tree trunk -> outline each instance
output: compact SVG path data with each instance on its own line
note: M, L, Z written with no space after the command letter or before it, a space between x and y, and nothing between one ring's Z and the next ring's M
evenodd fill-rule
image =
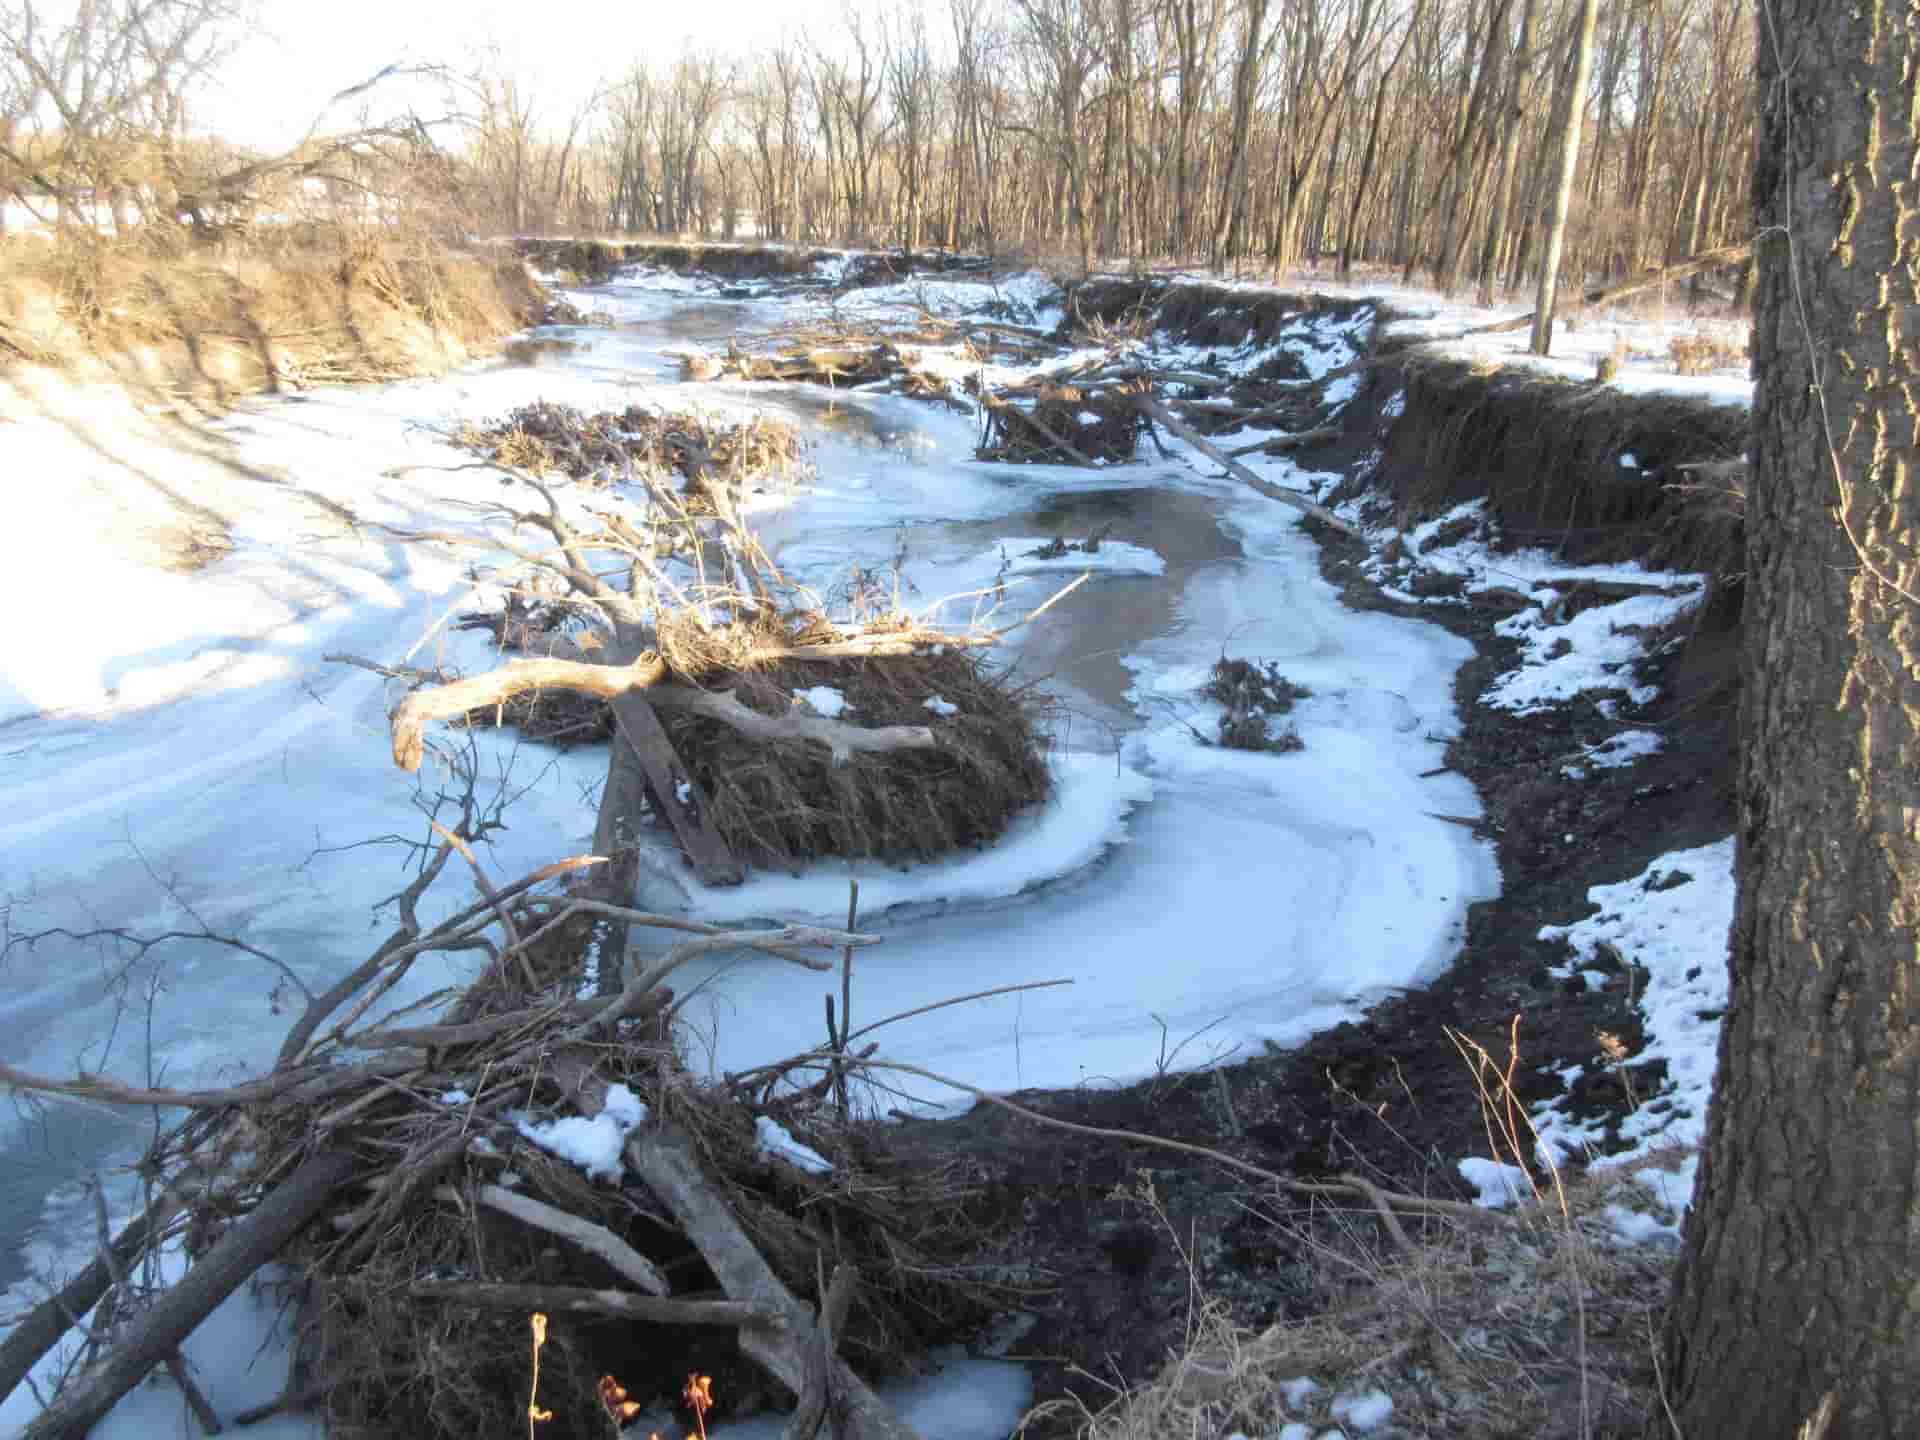
M1519 36L1509 80L1504 134L1495 184L1493 204L1481 259L1477 303L1486 308L1494 303L1500 253L1506 237L1521 135L1526 115L1527 87L1532 60L1533 28L1537 0L1523 0Z
M1827 1440L1920 1435L1920 1021L1916 1008L1916 902L1920 887L1920 500L1913 447L1920 368L1908 329L1916 297L1913 74L1920 65L1920 24L1910 6L1836 6L1824 0L1774 0L1760 11L1759 128L1754 184L1758 261L1754 462L1747 516L1747 606L1739 806L1739 901L1732 936L1732 988L1705 1158L1667 1329L1665 1371L1679 1429L1694 1437L1822 1435Z
M1550 353L1558 270L1563 249L1566 224L1578 162L1581 130L1597 15L1597 0L1583 0L1576 28L1574 59L1567 97L1557 184L1541 263L1533 332L1530 347L1533 354L1545 356Z

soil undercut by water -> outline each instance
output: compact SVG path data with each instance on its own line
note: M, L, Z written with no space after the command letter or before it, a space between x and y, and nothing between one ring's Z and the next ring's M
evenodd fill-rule
M1402 993L1294 1050L1274 1050L1210 1071L1165 1074L1130 1087L1018 1093L1016 1103L1056 1120L1201 1144L1300 1180L1353 1172L1402 1192L1471 1200L1455 1162L1488 1152L1481 1093L1449 1030L1469 1036L1503 1063L1517 1039L1516 1094L1529 1103L1565 1096L1574 1115L1614 1125L1660 1082L1659 1066L1634 1063L1642 1030L1629 973L1599 990L1549 974L1564 948L1538 939L1540 928L1589 915L1588 887L1629 878L1659 854L1720 839L1730 831L1737 603L1711 602L1685 644L1645 664L1638 677L1662 693L1639 722L1659 726L1665 746L1636 766L1571 779L1560 770L1565 757L1617 729L1590 706L1568 704L1523 717L1479 703L1484 690L1515 663L1515 643L1495 633L1501 610L1400 605L1361 575L1362 545L1315 525L1323 572L1350 605L1442 624L1472 641L1477 651L1455 680L1462 731L1447 751L1447 766L1474 781L1504 879L1500 896L1472 907L1466 941L1455 963L1427 987ZM1328 1302L1316 1236L1371 1230L1372 1218L1276 1205L1272 1191L1219 1166L1149 1146L1066 1132L982 1103L960 1119L900 1123L896 1140L933 1163L961 1163L978 1179L983 1265L1032 1291L1007 1353L1034 1365L1037 1398L1070 1396L1092 1411L1157 1374L1184 1346L1202 1304L1224 1304L1235 1322L1255 1328L1312 1314ZM1299 458L1314 471L1377 469L1378 403L1389 387L1373 386L1358 401L1344 437ZM1072 1434L1078 1407L1047 1411L1029 1433ZM1608 1063L1600 1045L1602 1031L1625 1043L1627 1064Z

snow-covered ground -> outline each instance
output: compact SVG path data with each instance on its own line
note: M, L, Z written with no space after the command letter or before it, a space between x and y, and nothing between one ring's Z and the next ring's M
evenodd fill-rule
M1750 333L1745 319L1729 317L1723 304L1696 312L1687 304L1684 282L1667 292L1645 291L1612 305L1572 310L1563 294L1548 357L1530 354L1530 327L1491 332L1487 328L1532 314L1530 299L1503 302L1490 308L1475 305L1464 295L1454 296L1384 278L1367 278L1341 284L1311 276L1287 283L1229 282L1231 287L1252 292L1309 290L1328 297L1371 301L1390 308L1396 317L1387 329L1391 336L1428 341L1439 352L1483 364L1514 367L1574 380L1594 381L1597 362L1607 356L1618 362L1618 374L1607 383L1626 393L1690 396L1724 404L1751 405L1752 384L1745 355ZM1675 343L1683 350L1711 345L1721 361L1705 373L1685 376L1676 370ZM1195 273L1192 280L1219 285L1218 278Z
M886 395L818 397L773 386L677 386L673 350L780 322L790 301L723 302L631 277L580 297L619 324L569 333L579 349L431 381L252 402L219 424L192 428L133 412L116 394L27 387L0 399L0 444L15 480L0 496L0 546L19 595L0 662L0 886L8 935L95 929L233 931L281 958L290 977L239 953L185 940L144 954L58 936L8 954L0 1001L0 1059L39 1072L98 1071L181 1086L226 1081L268 1065L303 985L318 990L372 950L437 776L419 788L387 758L388 682L324 656L482 668L485 647L447 622L485 590L471 576L487 553L405 545L375 524L487 533L472 509L498 487L439 435L537 398L614 411L636 402L784 410L814 424L816 480L796 496L761 499L757 523L788 573L828 596L855 570L893 573L904 594L1017 619L1081 569L1094 578L1007 647L1008 660L1060 674L1055 799L989 850L905 871L839 863L702 891L662 848L645 902L711 917L844 917L849 876L861 878L862 926L885 937L856 969L855 1024L975 991L1061 977L1074 983L943 1010L884 1030L884 1053L984 1089L1113 1084L1303 1038L1444 967L1457 948L1468 906L1498 885L1490 851L1459 822L1480 812L1466 781L1437 771L1456 719L1451 678L1469 647L1435 626L1342 608L1293 516L1191 455L1097 471L976 465L971 419ZM89 1253L93 1220L78 1183L139 1147L142 1121L57 1101L0 1119L0 1205L20 1246L0 1259L0 1279L57 1269ZM552 753L495 731L473 741L485 794L511 796L508 824L481 853L498 879L589 848L601 755ZM749 957L685 969L698 1062L726 1071L783 1057L821 1041L819 976ZM1310 692L1289 717L1304 746L1291 754L1243 754L1205 744L1219 710L1196 692L1223 653L1271 663ZM1062 557L1035 556L1049 540L1084 541L1099 514L1166 516L1165 528ZM227 531L233 552L190 575L154 566L194 523ZM243 1294L202 1337L209 1358L264 1323ZM418 965L394 1005L466 978L462 960ZM159 1434L153 1391L129 1399L110 1434ZM929 1422L941 1440L1004 1432L1018 1397L975 1424ZM1282 459L1255 459L1265 477L1307 491L1323 481ZM961 281L889 303L973 304ZM1349 339L1313 335L1316 365L1331 370ZM426 920L469 900L463 879L429 901ZM1013 297L1037 316L1046 296L1032 285ZM0 1424L23 1421L32 1401L16 1394ZM227 1369L207 1359L228 1409ZM9 1311L38 1293L17 1285Z

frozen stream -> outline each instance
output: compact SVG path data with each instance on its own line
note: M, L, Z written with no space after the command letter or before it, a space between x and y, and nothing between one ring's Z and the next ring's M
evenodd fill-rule
M1478 813L1465 781L1433 772L1455 727L1451 677L1468 647L1437 627L1341 608L1290 512L1176 457L1095 471L974 464L972 421L917 401L676 383L666 348L776 321L780 305L692 299L618 286L599 294L623 323L440 380L251 403L190 446L99 396L19 400L0 438L11 471L71 475L72 490L9 495L0 554L19 590L0 655L0 888L12 937L50 928L237 931L317 991L372 950L391 921L375 908L404 883L404 847L423 833L414 784L387 756L387 682L320 658L337 650L389 661L487 663L471 638L443 626L468 601L471 552L450 556L386 539L344 517L446 528L478 524L456 502L492 498L494 482L434 432L539 398L611 410L649 398L735 409L785 407L813 429L818 481L794 497L761 497L757 523L789 573L827 594L857 566L897 567L910 606L1016 579L1003 620L1077 572L1034 570L1019 542L1112 526L1095 579L1026 632L1008 660L1052 680L1059 795L991 851L905 872L862 866L863 925L886 936L856 969L855 1025L972 990L1066 976L1074 985L950 1009L882 1031L883 1052L985 1088L1109 1084L1297 1040L1444 966L1458 944L1467 905L1498 885L1490 853L1449 817ZM0 1059L40 1073L100 1071L175 1085L218 1083L267 1065L301 997L261 960L193 941L148 953L56 936L9 954L0 999ZM14 1102L0 1127L0 1283L87 1247L92 1219L72 1182L136 1149L152 1121L77 1104ZM731 1070L818 1044L825 977L753 958L687 972L697 1060ZM501 880L587 848L603 753L554 754L495 733L478 742L490 788L511 791L508 826L482 855ZM1194 690L1222 653L1271 661L1314 693L1295 710L1301 752L1258 756L1202 746L1216 713ZM702 894L663 851L645 900L710 915L844 916L847 865ZM161 515L182 495L231 523L234 553L193 575L143 565L121 496L130 485ZM402 1001L462 978L457 957L415 971ZM95 576L100 597L55 610L74 574ZM461 875L426 907L445 914L472 893ZM51 554L44 526L78 517Z

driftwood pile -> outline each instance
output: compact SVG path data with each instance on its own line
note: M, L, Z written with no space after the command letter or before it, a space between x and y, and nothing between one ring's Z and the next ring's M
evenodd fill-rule
M1063 464L1090 467L1132 459L1140 437L1158 423L1191 440L1251 428L1275 432L1225 452L1204 451L1225 464L1255 452L1275 454L1336 439L1339 428L1323 422L1325 386L1361 368L1359 362L1312 377L1300 372L1297 360L1283 350L1272 364L1243 371L1159 367L1142 358L1134 335L1102 325L1079 339L1101 346L1102 354L1013 384L992 384L986 367L997 358L1028 365L1060 353L1060 337L1008 322L984 318L949 319L921 310L897 323L860 326L846 321L783 333L766 346L745 350L735 341L722 356L692 352L682 359L686 378L813 383L837 389L902 394L968 408L964 395L978 408L982 431L975 458L997 462ZM978 365L960 387L926 368L920 347L958 344Z
M145 1090L86 1075L67 1082L0 1068L0 1082L100 1103L185 1108L144 1159L149 1209L0 1346L0 1396L111 1290L90 1331L104 1354L70 1377L26 1435L80 1436L155 1365L170 1363L206 1429L283 1410L319 1409L334 1436L506 1435L523 1432L530 1400L549 1413L544 1440L612 1434L605 1402L617 1388L638 1403L671 1402L689 1371L710 1375L720 1414L791 1398L831 1411L850 1440L902 1440L911 1435L866 1388L1005 1300L960 1277L971 1238L956 1218L961 1196L950 1176L891 1161L847 1111L846 1023L823 1053L718 1084L696 1081L675 1047L673 970L695 956L750 950L825 972L874 937L798 926L737 931L626 909L628 923L680 931L678 945L645 961L595 951L595 924L610 908L592 881L607 857L568 859L506 884L488 879L471 844L486 833L470 787L397 904L398 925L358 969L306 1004L267 1076L220 1091ZM297 1344L294 1370L280 1400L249 1415L216 1417L177 1358L179 1343L219 1302L275 1257L292 1270L283 1290ZM381 1012L379 1003L423 957L462 950L482 956L480 978L431 1016ZM483 895L435 925L417 919L430 887L466 863ZM151 1298L130 1285L145 1257L175 1243L192 1259L185 1280ZM537 1313L548 1327L537 1370L529 1365L529 1325Z
M795 425L768 415L733 421L692 412L670 412L630 406L624 411L589 414L562 404L540 401L519 407L496 421L462 427L453 434L454 442L507 468L542 475L559 474L596 489L645 475L676 474L683 480L683 493L697 495L717 480L739 491L757 489L776 479L790 479L802 473L805 443Z
M737 884L750 864L789 866L825 855L916 860L991 841L1050 789L1030 691L1010 685L980 658L1006 629L943 629L886 606L830 618L817 599L787 583L735 507L737 465L695 467L699 490L690 496L657 466L631 469L612 504L583 521L539 475L495 461L508 480L537 497L535 508L491 507L544 544L413 536L503 548L522 562L502 606L459 623L489 629L501 651L522 657L465 679L338 656L416 684L394 713L394 756L406 770L421 764L430 722L518 726L533 737L561 742L614 738L600 837L602 854L638 838L646 817L667 824L701 882ZM605 471L595 446L627 443L568 420L558 432L587 475ZM552 447L551 411L519 412L506 432ZM761 429L745 428L701 451L741 454Z

